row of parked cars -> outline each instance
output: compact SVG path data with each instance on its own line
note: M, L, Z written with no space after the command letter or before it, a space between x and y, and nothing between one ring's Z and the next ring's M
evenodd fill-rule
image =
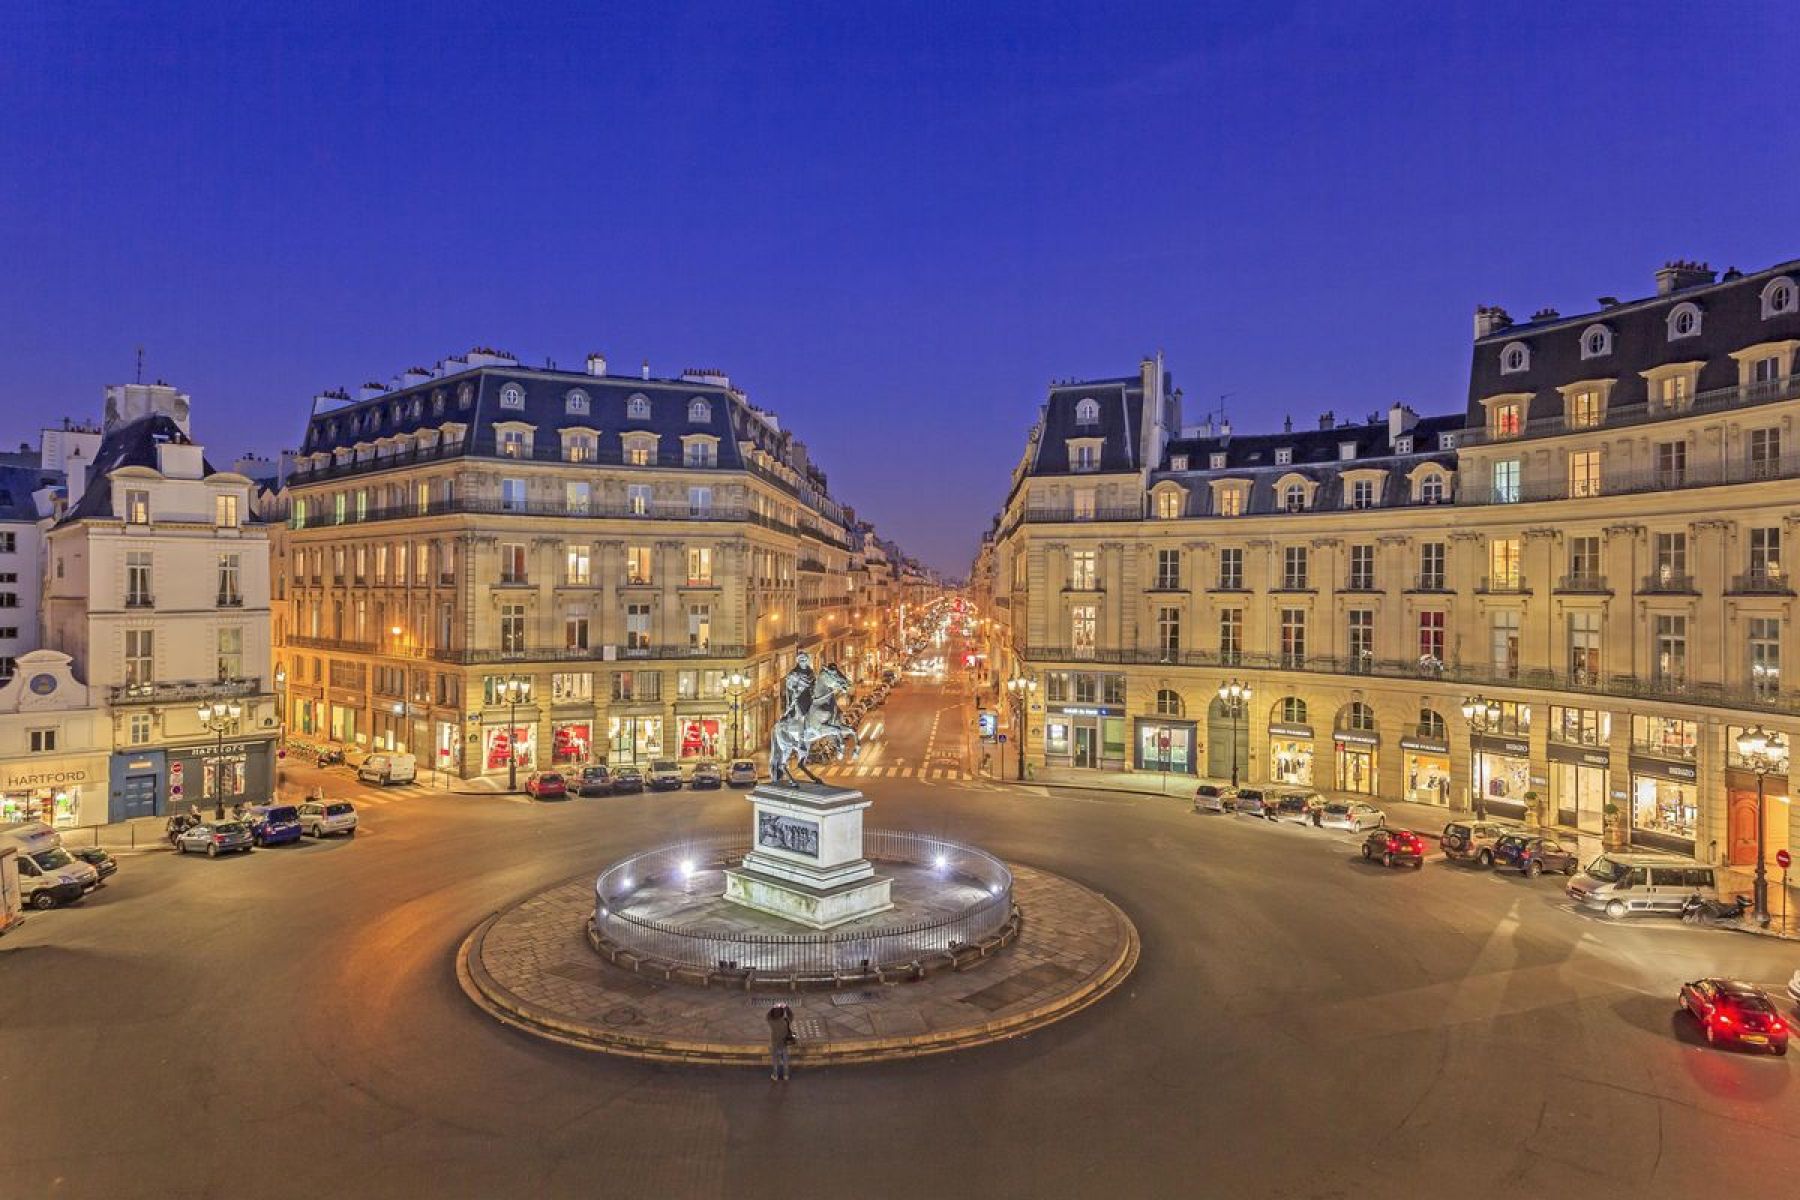
M299 841L305 836L320 839L333 836L354 837L358 826L357 812L351 801L314 797L298 804L276 802L251 806L221 820L204 814L195 819L180 813L170 819L166 836L178 854L196 853L215 858L224 854L245 853L257 848L278 846Z
M524 789L529 796L538 799L562 799L574 794L586 797L677 790L687 787L697 790L716 789L722 786L751 787L758 781L756 764L750 759L736 759L723 766L710 760L698 761L685 770L674 760L655 760L648 768L591 764L567 771L535 771L525 780Z

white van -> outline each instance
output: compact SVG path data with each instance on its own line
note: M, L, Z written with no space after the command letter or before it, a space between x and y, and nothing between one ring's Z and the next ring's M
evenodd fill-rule
M98 886L100 876L94 867L75 858L62 847L60 835L42 822L32 821L0 828L0 843L16 849L21 899L25 905L41 910L77 900Z
M383 785L409 783L416 779L416 761L414 755L391 752L377 752L371 754L357 766L357 776L360 781L377 783Z
M0 844L0 935L23 922L23 903L19 885L16 848L10 844Z
M1649 913L1680 916L1685 901L1696 893L1704 900L1718 900L1716 869L1693 859L1664 854L1605 853L1595 859L1567 885L1567 897L1582 907L1600 910L1613 918Z

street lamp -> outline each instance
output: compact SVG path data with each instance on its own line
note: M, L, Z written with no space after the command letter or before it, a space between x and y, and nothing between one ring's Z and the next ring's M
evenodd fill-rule
M1232 679L1221 685L1218 694L1231 719L1231 787L1236 788L1239 782L1238 744L1240 727L1247 702L1253 694L1252 686L1237 679Z
M214 768L215 820L223 820L225 816L223 802L224 768L223 759L223 743L225 732L235 727L242 713L242 706L235 702L222 702L215 704L199 706L197 713L201 726L217 735L216 754Z
M281 793L282 767L286 750L286 719L287 715L285 686L287 678L285 666L278 663L273 676L276 690L278 707L278 740L276 750L275 775L275 797L278 801Z
M1007 681L1007 689L1011 692L1014 712L1013 732L1017 742L1017 778L1022 782L1025 777L1025 756L1027 699L1037 689L1037 680L1028 676L1015 676Z
M1754 906L1757 923L1765 927L1770 924L1766 870L1766 776L1773 772L1785 772L1788 765L1788 746L1779 733L1769 733L1759 725L1740 734L1735 742L1741 761L1757 775L1757 858L1754 875Z
M1485 798L1481 790L1480 779L1481 752L1477 739L1499 724L1502 714L1500 703L1478 695L1466 698L1461 710L1469 726L1472 810L1477 818L1485 818Z
M731 706L733 758L742 757L741 729L742 719L742 698L751 683L750 678L741 671L734 670L723 680L723 687Z
M515 677L511 677L507 680L503 691L510 710L507 732L509 780L508 791L512 792L517 790L517 774L518 756L516 710L522 695L527 689L523 681Z

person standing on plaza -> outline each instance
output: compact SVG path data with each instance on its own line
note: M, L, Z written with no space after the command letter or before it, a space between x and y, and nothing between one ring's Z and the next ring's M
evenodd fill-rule
M796 1040L792 1030L792 1017L790 1008L784 1004L778 1004L769 1008L767 1020L769 1026L772 1079L783 1081L789 1079L789 1063L790 1047Z

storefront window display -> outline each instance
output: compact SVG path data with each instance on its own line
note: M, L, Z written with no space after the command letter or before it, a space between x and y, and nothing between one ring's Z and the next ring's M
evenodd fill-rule
M1412 802L1448 806L1450 789L1450 768L1447 745L1439 741L1427 739L1402 739L1403 760L1405 769L1405 797Z
M1698 821L1698 789L1694 783L1634 773L1632 784L1632 843L1689 854L1694 852Z
M1558 823L1566 827L1597 834L1601 832L1608 780L1608 769L1603 765L1593 765L1569 761L1552 761L1550 765L1550 789Z
M201 799L211 801L222 798L227 801L244 795L246 788L247 760L246 756L231 756L224 758L210 758L203 761Z
M1661 758L1691 760L1696 756L1698 743L1698 723L1690 720L1652 716L1637 715L1632 718L1632 751Z
M1191 774L1195 769L1194 755L1195 727L1192 722L1174 722L1139 719L1137 723L1137 740L1134 766L1139 770L1158 771Z
M1288 737L1270 737L1271 779L1279 783L1298 786L1311 786L1313 782L1313 744L1311 740Z
M1334 746L1337 786L1339 790L1362 794L1374 794L1378 787L1376 762L1378 747L1375 737L1368 735L1340 733L1334 734Z
M77 824L82 789L76 787L36 789L0 794L0 825L29 821L41 821L58 828L72 827Z
M1519 742L1503 742L1490 739L1484 744L1478 744L1475 763L1475 778L1482 805L1487 815L1523 819L1528 807L1526 793L1532 789L1527 743Z
M721 732L725 725L723 717L680 717L677 723L680 737L679 754L680 758L718 758L722 751Z
M614 765L643 763L663 756L663 718L659 716L628 716L609 717L609 759Z
M535 726L520 725L509 729L504 726L488 726L485 731L484 771L508 771L509 762L515 762L519 770L534 770L536 765Z
M592 725L588 722L564 722L553 725L552 763L557 764L580 763L588 762L592 757Z

